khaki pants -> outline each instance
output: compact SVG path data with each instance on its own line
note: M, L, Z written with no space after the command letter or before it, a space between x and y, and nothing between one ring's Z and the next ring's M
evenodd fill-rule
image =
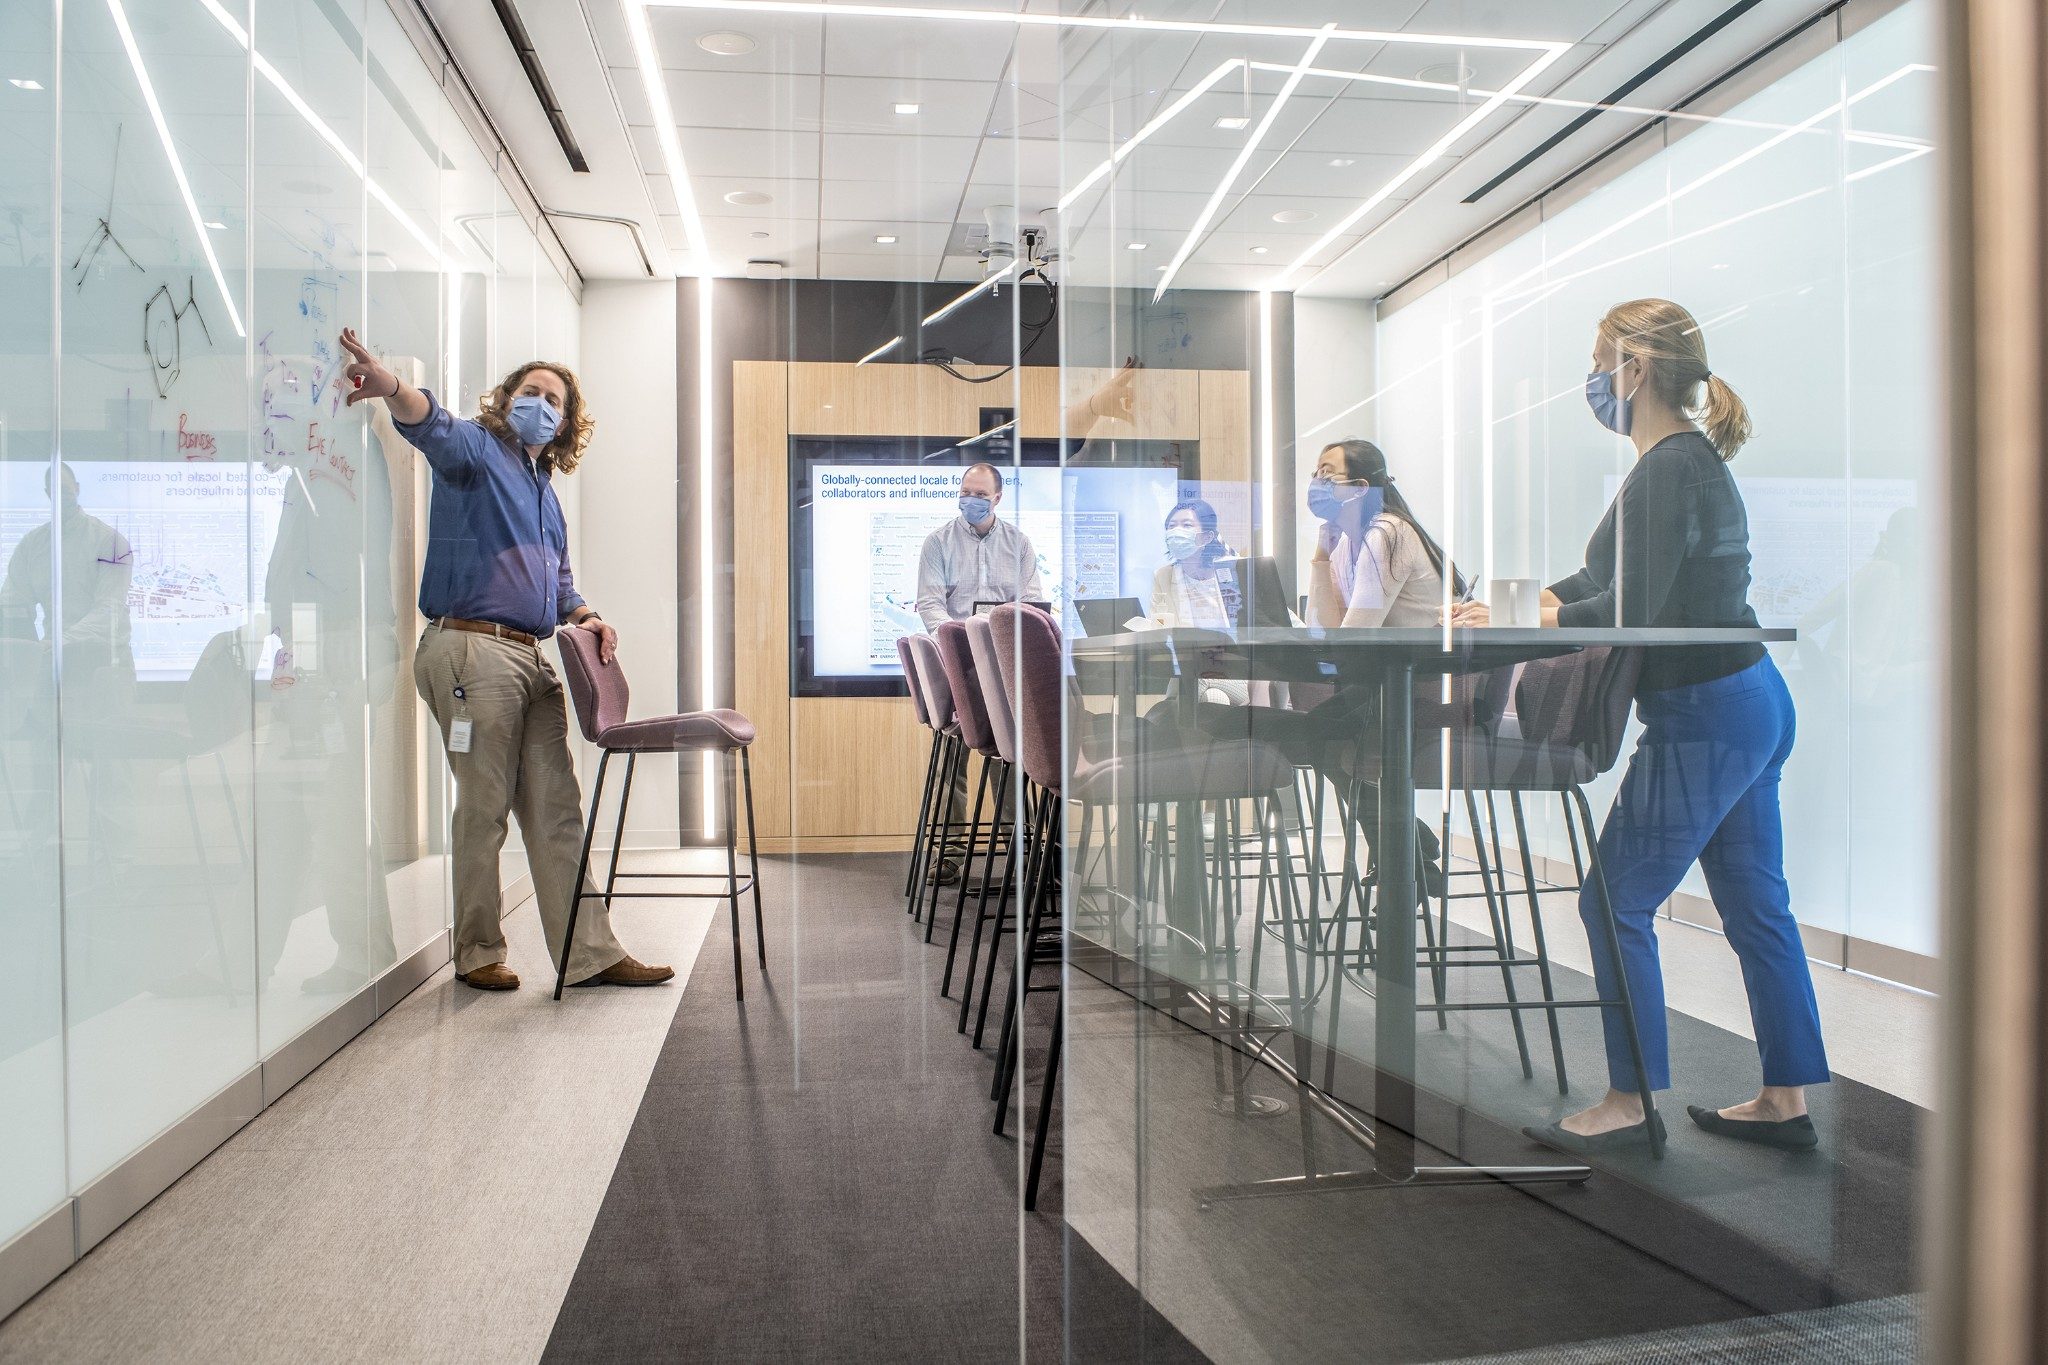
M416 688L439 724L445 747L452 721L465 714L473 724L469 752L447 754L458 789L452 825L455 965L462 974L506 959L506 944L500 925L500 855L510 813L518 817L548 948L558 968L583 835L580 789L570 761L564 690L541 648L429 624L421 639L414 665ZM607 969L625 955L613 934L603 900L584 899L577 914L576 939L566 978L573 983ZM583 890L596 891L586 877Z

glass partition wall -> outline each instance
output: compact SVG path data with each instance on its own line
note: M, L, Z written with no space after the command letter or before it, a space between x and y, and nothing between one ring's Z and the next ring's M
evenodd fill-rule
M1936 11L1913 3L1847 8L1453 254L1401 284L1326 267L1453 199L1422 197L1446 164L1498 129L1569 40L1535 15L1452 35L1351 34L1361 15L1227 5L1207 31L1158 23L1063 33L1061 263L1070 297L1101 291L1097 315L1070 303L1062 328L1069 401L1136 356L1141 404L1171 402L1173 356L1221 343L1237 351L1229 384L1199 383L1199 449L1143 510L1117 505L1128 604L1109 621L1059 620L1065 694L1063 1071L1051 1122L1074 1346L1121 1358L1169 1358L1185 1341L1215 1359L1445 1359L1643 1337L1742 1344L1770 1331L1858 1358L1905 1358L1914 1323L1916 1188L1935 1025L1935 705L1941 465L1938 373ZM1096 466L1146 467L1138 442L1068 441L1066 518L1076 534L1111 507L1088 484ZM1129 1279L1157 1319L1108 1310L1074 1277L1081 1243Z
M97 1181L161 1138L188 1165L403 993L393 968L446 941L445 780L410 677L426 473L379 405L344 406L337 333L344 325L468 412L498 356L575 355L574 299L441 87L386 4L257 0L138 5L65 5L59 47L53 5L15 5L0 19L4 72L5 355L14 380L0 399L0 682L4 916L15 970L0 1010L0 1243L61 1218L53 1274L75 1251L66 1200L81 1194L81 1251L154 1193Z

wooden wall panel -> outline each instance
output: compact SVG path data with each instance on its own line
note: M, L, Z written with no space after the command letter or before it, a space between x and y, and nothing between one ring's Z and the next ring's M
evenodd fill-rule
M792 832L797 838L894 835L908 836L914 826L930 733L918 724L908 698L797 698L790 703L794 823Z
M1202 425L1200 387L1203 371L1140 369L1133 384L1134 413L1131 422L1105 421L1090 434L1103 439L1200 439ZM1051 438L1059 435L1061 410L1065 405L1079 403L1116 375L1114 368L1078 367L1037 367L1024 370L1022 412L1025 438Z
M734 705L756 723L758 734L752 753L756 816L763 837L786 837L791 827L789 717L787 442L787 366L779 362L735 362L733 366L733 507L737 525L746 528L745 551L734 556Z
M1199 452L1202 481L1248 488L1253 480L1255 435L1252 429L1251 376L1244 371L1199 371L1201 427ZM1217 498L1222 539L1234 546L1250 547L1256 544L1251 518L1252 498Z

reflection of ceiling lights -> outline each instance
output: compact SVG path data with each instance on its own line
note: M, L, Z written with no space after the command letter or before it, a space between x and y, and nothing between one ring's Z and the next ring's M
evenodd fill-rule
M731 31L718 31L705 34L696 39L696 45L706 52L722 56L738 56L753 52L757 46L755 40L745 34Z
M1219 129L1228 130L1240 130L1246 128L1250 122L1249 116L1221 116L1216 119L1214 126Z
M894 104L894 112L899 115L914 115L920 112L921 105L914 102L899 102Z
M1147 243L1134 241L1126 244L1126 249L1130 251L1142 251L1147 249Z
M1298 209L1278 211L1272 215L1272 222L1283 224L1295 224L1307 222L1313 220L1316 216L1314 211Z
M639 0L622 0L620 8L626 21L635 54L643 95L647 100L658 143L682 215L696 273L701 277L710 275L710 256L703 225L681 148L677 126L654 39L648 25L644 3ZM700 333L708 328L709 289L702 289L699 298ZM704 770L707 782L712 770L708 764ZM706 612L701 619L708 622L714 613ZM708 819L711 804L705 805Z
M1355 164L1355 158L1336 157L1329 160L1327 164L1332 167L1347 167Z
M1260 255L1267 254L1269 250L1268 246L1260 245L1255 245L1250 248L1251 253Z
M44 89L41 83L31 78L8 78L8 83L17 88L30 91L39 91Z
M206 220L203 225L205 228L213 230L225 230L227 226L224 222L216 220Z
M192 222L199 228L199 242L236 334L246 336L242 322L226 283L221 266L203 226L203 221L167 122L145 67L121 0L108 0L110 11L148 112L154 124L178 190Z
M1155 291L1153 302L1158 302L1212 223L1226 195L1231 191L1252 156L1262 143L1303 79L1305 72L1331 38L1336 26L1331 23L1315 34L1276 94L1197 216Z
M738 190L726 194L724 198L727 203L739 206L759 206L772 202L772 197L764 192L748 190Z
M897 235L887 234L877 234L874 239L877 244L884 245L892 245L897 243L898 239Z

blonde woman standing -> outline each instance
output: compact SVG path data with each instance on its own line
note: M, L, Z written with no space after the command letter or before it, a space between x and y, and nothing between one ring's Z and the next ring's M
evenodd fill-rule
M1587 886L1580 901L1603 997L1617 996L1617 970L1626 970L1650 1091L1670 1086L1664 995L1654 926L1656 912L1697 860L1742 969L1761 1062L1763 1087L1755 1098L1726 1108L1687 1106L1698 1127L1720 1136L1797 1151L1817 1146L1804 1088L1830 1079L1812 983L1784 874L1779 784L1794 742L1795 718L1788 688L1761 644L1691 646L1648 650L1635 702L1644 729L1599 838L1600 859L1618 928L1622 962L1613 961L1598 923L1597 889ZM1750 561L1746 512L1727 464L1752 434L1746 407L1728 384L1710 371L1703 333L1688 311L1667 300L1645 298L1613 307L1599 323L1586 395L1596 421L1632 442L1638 458L1586 548L1585 567L1545 591L1543 623L1575 627L1756 627L1748 600ZM1644 1110L1622 1020L1603 1010L1611 1089L1600 1102L1555 1124L1524 1130L1537 1140L1571 1151L1605 1150L1646 1142L1660 1118ZM1454 613L1460 623L1484 623L1485 609L1474 604Z

